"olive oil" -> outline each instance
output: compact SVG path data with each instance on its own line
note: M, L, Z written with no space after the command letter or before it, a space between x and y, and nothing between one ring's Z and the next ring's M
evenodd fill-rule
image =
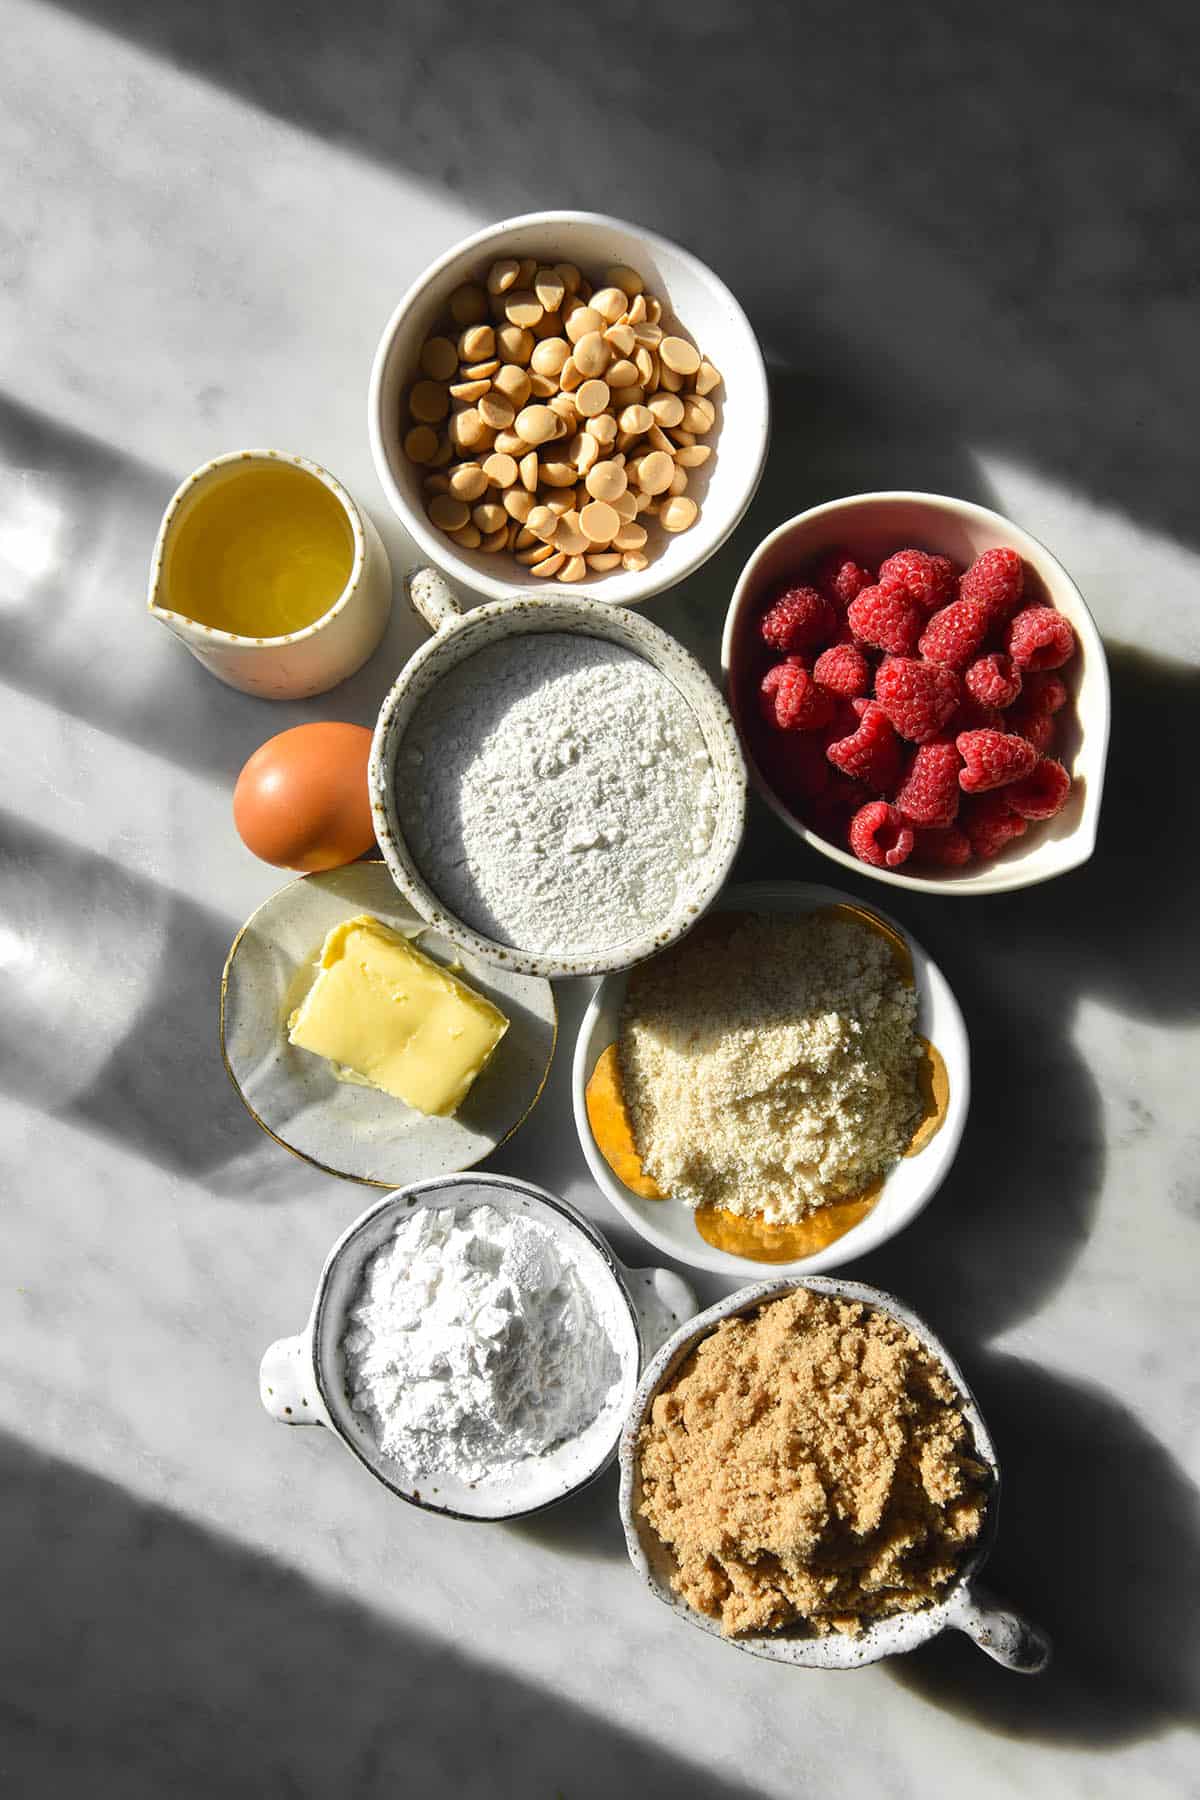
M297 466L276 462L237 465L194 497L181 516L167 557L162 605L198 623L230 634L257 639L282 637L309 627L328 612L345 588L353 565L355 542L347 514L333 493L318 479Z

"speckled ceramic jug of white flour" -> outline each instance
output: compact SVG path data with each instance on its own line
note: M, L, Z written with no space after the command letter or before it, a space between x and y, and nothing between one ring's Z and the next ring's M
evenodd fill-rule
M456 944L492 965L550 978L598 974L635 965L680 938L699 918L722 887L741 844L745 822L747 775L733 721L718 691L697 661L670 634L629 610L578 597L518 598L485 604L463 613L441 574L425 568L408 582L413 603L435 634L403 668L380 710L369 765L369 785L377 839L394 881L421 915ZM616 644L647 661L670 681L691 709L710 760L716 792L715 825L698 877L674 913L653 929L601 951L572 956L534 953L492 940L456 916L430 886L410 850L397 815L394 790L396 753L418 706L442 676L475 653L504 638L533 631L579 634Z
M994 1543L999 1515L1000 1473L992 1441L971 1390L944 1347L920 1319L890 1295L866 1284L816 1276L802 1280L766 1281L743 1288L689 1321L660 1349L643 1376L620 1441L620 1510L630 1558L652 1593L688 1622L734 1648L756 1656L800 1666L827 1669L857 1668L911 1650L950 1629L964 1631L987 1654L1008 1669L1025 1674L1040 1673L1050 1658L1050 1641L1037 1625L1000 1603L977 1579ZM658 1391L692 1351L725 1318L749 1312L801 1287L829 1297L860 1303L897 1318L941 1365L957 1391L979 1458L991 1472L992 1487L981 1537L942 1602L924 1610L880 1619L858 1636L810 1637L788 1632L725 1638L717 1621L693 1609L670 1585L675 1566L673 1555L638 1511L641 1497L636 1441Z

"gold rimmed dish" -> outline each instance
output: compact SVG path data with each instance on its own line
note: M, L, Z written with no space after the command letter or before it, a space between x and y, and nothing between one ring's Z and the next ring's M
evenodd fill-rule
M327 1173L384 1189L471 1169L513 1134L537 1104L549 1073L557 1034L557 1010L549 981L488 966L429 928L394 886L385 864L374 859L293 880L262 904L243 926L229 952L221 982L220 1037L225 1069L256 1124L285 1148ZM337 1079L328 1062L288 1043L288 1019L307 991L325 935L337 922L367 912L415 940L422 951L459 974L507 1015L510 1029L454 1117L428 1117L376 1089Z

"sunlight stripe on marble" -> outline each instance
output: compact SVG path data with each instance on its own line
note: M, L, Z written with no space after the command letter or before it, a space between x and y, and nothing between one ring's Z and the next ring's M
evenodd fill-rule
M5 41L22 47L4 69L5 104L0 107L0 161L15 172L5 202L6 279L0 291L0 363L13 396L136 457L183 474L216 451L263 442L326 459L350 485L372 480L363 414L373 345L398 298L431 259L483 219L447 193L282 121L203 78L159 60L118 35L34 0L8 0ZM47 186L56 194L52 230L39 210ZM347 360L361 372L357 385L347 382ZM103 163L91 153L96 140L107 146Z

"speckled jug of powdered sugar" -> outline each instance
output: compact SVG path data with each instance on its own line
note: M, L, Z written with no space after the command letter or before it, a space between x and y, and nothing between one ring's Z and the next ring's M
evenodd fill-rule
M413 603L436 635L409 660L384 702L376 728L369 767L369 782L377 839L394 881L422 916L457 944L494 965L550 978L598 974L635 965L684 935L719 893L740 847L745 824L747 774L735 730L724 700L697 661L671 636L639 615L575 596L496 601L463 613L443 578L433 570L420 570L408 583ZM689 869L687 882L665 916L617 941L573 955L500 942L461 918L435 889L409 841L397 802L397 784L420 779L419 764L397 766L404 740L418 709L445 675L479 651L525 633L557 633L597 639L635 654L664 676L690 709L708 758L711 775L711 817L706 827L707 842Z
M473 1173L422 1180L382 1197L347 1228L331 1249L320 1276L309 1319L299 1334L273 1342L261 1360L259 1390L263 1407L282 1424L325 1426L383 1486L409 1503L459 1520L496 1521L533 1515L583 1489L609 1467L616 1455L621 1427L645 1363L698 1305L693 1289L674 1272L660 1268L630 1269L620 1263L596 1227L566 1202L532 1184L503 1175ZM603 1322L621 1369L600 1412L583 1427L542 1454L526 1456L497 1479L467 1480L447 1471L422 1476L383 1450L370 1416L354 1406L353 1377L346 1345L349 1316L361 1292L363 1271L378 1251L393 1239L397 1225L421 1209L462 1214L485 1205L508 1218L527 1217L556 1236Z
M1049 1662L1050 1642L1042 1630L980 1586L978 1577L994 1543L999 1518L1000 1472L995 1450L978 1405L960 1370L924 1322L886 1292L862 1283L815 1276L800 1280L766 1281L745 1287L685 1323L659 1351L644 1373L621 1436L619 1505L630 1560L653 1594L683 1619L732 1647L759 1657L805 1667L828 1669L855 1669L913 1649L951 1628L964 1632L993 1659L1014 1672L1038 1674ZM857 1636L808 1636L796 1631L726 1637L717 1621L692 1608L671 1586L675 1557L640 1513L639 1435L658 1393L700 1341L710 1335L723 1319L747 1313L800 1288L860 1304L898 1319L940 1364L958 1394L959 1404L972 1433L976 1455L991 1473L991 1484L982 1532L942 1600L924 1609L878 1619Z

